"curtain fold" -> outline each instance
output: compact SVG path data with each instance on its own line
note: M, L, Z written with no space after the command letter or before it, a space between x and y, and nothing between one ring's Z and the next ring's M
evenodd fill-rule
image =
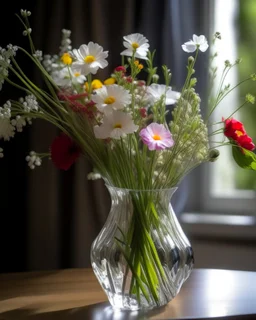
M155 64L159 66L166 63L173 73L172 83L173 89L180 90L185 78L187 55L181 49L181 44L190 39L193 33L208 35L209 31L208 19L210 14L209 7L210 0L109 0L101 1L77 0L73 1L55 0L27 1L32 12L32 28L36 47L46 53L52 54L58 52L63 28L70 29L73 48L78 48L81 44L93 41L103 46L104 50L109 50L109 67L99 72L99 77L107 78L115 66L121 63L120 53L123 48L122 37L130 33L138 32L144 34L149 40L151 50L156 48L156 55ZM89 163L81 158L68 172L61 172L56 169L51 162L45 159L41 167L31 171L22 164L17 164L26 180L24 184L26 189L22 214L25 220L26 239L25 244L22 248L26 261L25 270L39 270L76 267L90 267L90 245L102 227L109 211L110 205L110 199L107 191L102 181L87 181L87 175L92 169ZM35 121L31 128L27 139L29 147L28 151L33 150L40 152L48 150L51 142L58 133L56 129L46 123ZM178 212L184 208L185 194L184 189L187 184L183 182L175 200ZM207 72L207 61L204 57L197 67L197 73L200 78L201 83L205 83ZM11 179L12 174L11 170L5 179ZM201 94L206 87L199 87ZM22 267L17 264L16 271ZM8 221L8 229L12 227ZM9 188L10 193L15 189Z

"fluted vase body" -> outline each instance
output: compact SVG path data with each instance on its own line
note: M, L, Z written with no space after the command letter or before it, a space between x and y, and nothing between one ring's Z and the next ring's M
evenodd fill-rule
M111 197L111 209L105 224L91 247L91 264L97 278L108 298L111 305L115 308L130 310L149 309L165 305L175 297L179 292L183 283L189 276L193 267L193 250L176 217L170 202L172 196L176 188L153 190L134 190L118 188L107 186Z

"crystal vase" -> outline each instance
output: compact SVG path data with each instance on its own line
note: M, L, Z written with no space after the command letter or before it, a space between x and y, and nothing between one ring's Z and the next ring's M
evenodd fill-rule
M165 305L178 294L182 285L190 274L194 263L192 248L177 219L170 202L172 196L177 188L153 190L131 190L107 186L111 197L111 209L105 224L97 237L94 241L91 248L91 264L97 278L113 307L126 310L151 309Z

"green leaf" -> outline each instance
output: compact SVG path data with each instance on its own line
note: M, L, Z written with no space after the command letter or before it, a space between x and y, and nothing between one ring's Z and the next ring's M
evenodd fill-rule
M256 154L253 153L253 152L243 148L241 148L237 146L233 146L232 149L233 158L240 167L245 169L254 170L256 171Z

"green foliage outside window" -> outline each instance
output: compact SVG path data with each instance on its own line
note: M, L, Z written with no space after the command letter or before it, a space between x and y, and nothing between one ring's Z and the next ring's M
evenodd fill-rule
M256 0L239 0L239 12L237 18L237 26L238 34L237 38L238 42L238 56L243 59L238 68L238 74L239 80L245 79L248 75L256 72L256 4ZM247 133L251 136L255 144L256 141L256 105L247 104L241 113L241 121L245 124ZM241 170L236 170L236 188L241 189L256 189L256 176L251 171ZM245 85L240 87L240 96L242 101L247 93L250 93L256 97L256 86L255 82L249 81Z

